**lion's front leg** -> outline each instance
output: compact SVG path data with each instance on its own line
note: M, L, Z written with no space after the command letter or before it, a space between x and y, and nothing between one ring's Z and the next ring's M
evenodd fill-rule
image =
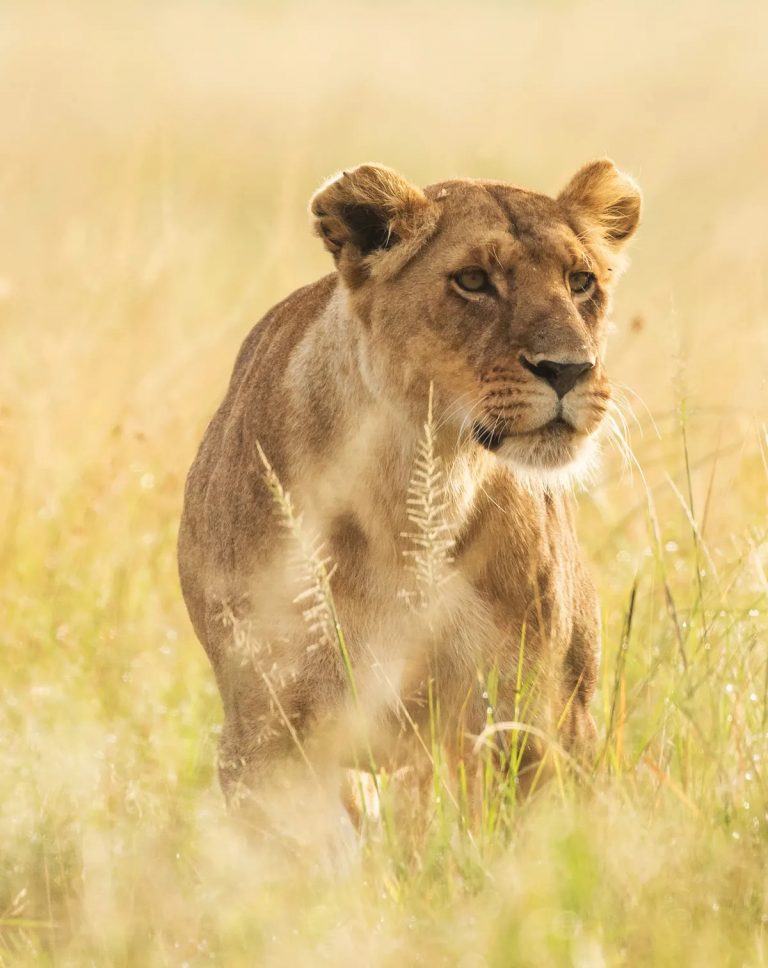
M557 716L557 741L573 760L576 769L592 770L597 750L597 730L590 708L596 684L599 660L599 629L596 622L587 625L576 623L562 666L559 687L553 691L558 704L553 711Z
M249 611L246 603L241 608L212 606L207 615L205 645L215 671L225 716L218 751L218 770L221 787L228 803L234 805L258 798L282 785L282 776L322 775L331 762L333 741L327 726L348 700L348 690L341 659L327 646L319 645L300 630L292 636L268 635Z
M343 724L348 715L351 695L334 667L322 674L316 662L287 662L286 657L304 651L304 642L288 652L285 642L283 652L250 657L247 663L233 663L221 683L225 714L218 755L218 776L228 807L238 824L243 824L255 842L294 862L317 864L334 869L345 868L359 856L359 841L342 797L344 776L341 758Z

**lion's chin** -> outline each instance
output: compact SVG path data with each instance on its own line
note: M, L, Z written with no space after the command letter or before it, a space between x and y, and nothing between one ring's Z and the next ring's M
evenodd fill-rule
M590 476L596 465L599 449L593 436L577 432L562 420L556 420L537 432L505 436L493 450L494 455L512 470L516 478L529 487L552 489L569 489L585 482Z

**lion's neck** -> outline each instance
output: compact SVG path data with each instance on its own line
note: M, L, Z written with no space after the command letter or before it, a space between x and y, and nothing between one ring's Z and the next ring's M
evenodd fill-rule
M428 431L428 395L422 401L402 400L386 392L371 369L372 350L366 332L351 315L343 291L337 292L295 353L288 374L295 418L314 446L296 451L291 485L319 531L327 533L338 517L351 515L372 539L394 546L408 527L409 492L432 486L435 500L445 505L445 513L457 531L472 514L486 478L492 473L495 459L470 439L459 442L458 433L434 418ZM423 482L424 462L431 463L432 484Z

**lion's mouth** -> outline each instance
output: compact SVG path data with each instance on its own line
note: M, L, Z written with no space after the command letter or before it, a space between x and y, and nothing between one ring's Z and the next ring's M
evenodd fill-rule
M475 440L486 449L492 452L499 448L508 435L507 431L492 430L478 423L473 424L472 432Z
M570 436L576 432L574 427L566 420L561 415L534 430L516 434L511 432L507 429L489 428L479 423L473 425L473 438L486 449L492 452L496 451L508 437L527 438L537 436L549 439L564 436Z

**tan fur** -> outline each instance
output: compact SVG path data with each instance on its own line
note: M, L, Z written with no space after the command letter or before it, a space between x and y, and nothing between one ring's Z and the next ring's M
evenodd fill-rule
M489 703L484 684L498 675L498 694L491 715L499 720L525 719L579 756L587 753L594 728L588 709L600 656L597 599L578 552L565 480L572 477L608 409L610 392L603 362L611 290L621 264L620 246L633 234L639 218L640 192L609 160L585 165L556 200L500 182L455 180L420 190L389 169L369 164L341 174L324 185L310 203L317 231L335 258L337 272L294 293L268 313L244 340L224 402L213 418L189 475L179 541L179 569L189 612L215 670L225 710L219 774L228 796L241 784L258 788L263 769L298 749L314 765L326 758L365 763L369 753L391 766L418 754L428 729L430 695L438 701L444 740L457 758L487 723ZM353 701L339 647L308 626L297 596L293 542L280 523L256 445L260 445L303 520L336 567L330 585L353 665L358 698ZM425 601L412 575L408 495L432 386L446 546L441 580ZM531 369L546 360L595 364L561 400L547 381ZM476 294L461 290L453 275L468 266L484 269L491 289ZM571 271L591 271L596 279L594 294L581 299L568 288ZM526 755L532 768L541 755L541 743L530 740ZM522 670L524 697L516 690Z

